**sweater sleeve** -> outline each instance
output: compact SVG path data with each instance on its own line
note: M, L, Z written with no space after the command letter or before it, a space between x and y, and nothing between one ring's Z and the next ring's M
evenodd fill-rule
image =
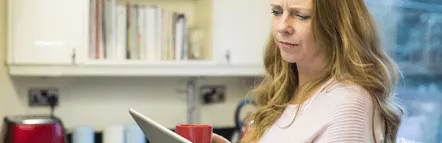
M372 102L371 97L368 92L358 87L352 86L333 90L326 96L329 100L327 107L327 115L328 119L326 128L322 134L315 143L366 143L373 142L372 132L373 106Z

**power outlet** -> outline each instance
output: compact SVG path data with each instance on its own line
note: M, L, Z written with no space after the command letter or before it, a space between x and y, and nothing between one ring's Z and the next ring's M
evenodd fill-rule
M223 85L205 85L201 87L201 92L200 92L202 96L203 101L203 105L204 104L221 103L225 101L225 86Z
M58 106L59 102L59 97L60 93L59 93L58 89L54 88L32 88L30 89L29 90L29 106L50 106L50 100L53 100L55 104L55 106Z

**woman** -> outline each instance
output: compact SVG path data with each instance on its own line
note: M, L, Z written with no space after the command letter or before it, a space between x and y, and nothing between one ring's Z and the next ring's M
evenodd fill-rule
M378 142L395 143L398 130L401 120L402 108L394 102L394 97L393 93L398 77L397 67L381 48L375 24L366 7L363 0L271 0L272 14L272 35L266 50L264 62L267 74L254 93L259 108L248 121L253 121L241 142L282 143L311 143L345 143ZM215 134L212 140L217 143L228 142L227 140Z

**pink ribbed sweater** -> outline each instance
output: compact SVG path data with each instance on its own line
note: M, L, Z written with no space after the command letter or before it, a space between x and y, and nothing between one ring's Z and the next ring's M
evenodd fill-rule
M330 79L313 97L309 99L301 105L300 113L294 123L289 128L282 128L289 125L296 113L296 109L299 105L289 105L284 111L282 115L274 124L271 128L265 132L259 143L369 143L374 142L372 135L372 128L373 106L371 97L367 91L358 86L346 83L340 83ZM375 109L375 115L374 122L376 138L377 142L380 143L383 138L383 125L380 120L378 111Z

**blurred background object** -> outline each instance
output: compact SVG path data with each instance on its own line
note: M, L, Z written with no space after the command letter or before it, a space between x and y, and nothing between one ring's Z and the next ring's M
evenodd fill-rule
M95 141L95 132L93 128L89 126L81 126L73 129L74 130L72 134L72 143L94 143Z
M442 141L442 89L442 0L365 0L379 27L382 40L382 44L397 63L403 73L403 77L400 80L400 84L397 90L398 100L402 103L406 110L399 132L398 138L398 142L409 142L434 143Z

